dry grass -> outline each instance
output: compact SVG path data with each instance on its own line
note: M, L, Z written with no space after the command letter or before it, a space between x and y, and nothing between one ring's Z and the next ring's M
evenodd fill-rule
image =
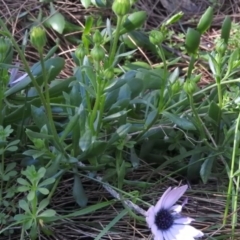
M205 185L201 184L194 185L190 185L191 189L186 193L189 198L189 203L184 210L186 214L198 220L194 225L211 236L216 238L222 235L222 239L228 239L227 235L231 234L231 225L226 225L223 229L221 226L226 198L223 193L225 193L228 180L216 180ZM39 236L39 239L93 239L122 209L121 203L117 203L108 208L94 212L94 214L73 219L64 220L52 225L51 229L54 233L52 237ZM0 16L4 18L16 39L21 43L26 29L25 18L19 18L20 14L26 12L29 17L36 18L39 10L43 5L36 0L21 0L17 1L7 0L0 0ZM142 167L127 177L130 179L145 180L156 183L151 189L138 189L145 201L154 204L163 191L169 186L175 186L179 184L176 178L166 177L168 173L154 172L151 166L143 163ZM128 216L117 223L111 231L103 239L151 239L150 233L145 224L136 221L132 218ZM229 1L225 0L216 12L213 27L203 38L200 48L208 50L208 44L211 48L214 44L214 40L219 33L219 29L226 14L230 14L235 21L239 21L240 5L239 1ZM139 0L137 7L148 12L148 20L144 28L149 30L158 26L171 15L162 6L160 0ZM102 11L94 8L86 10L82 7L79 0L71 1L56 1L56 5L61 12L71 21L79 24L83 24L85 15L90 14L99 15ZM77 207L72 197L72 179L70 178L60 184L52 203L54 209L61 213L72 211ZM97 203L104 200L113 198L97 183L86 179L83 183L88 197L89 195L89 205ZM61 37L60 51L57 53L66 59L66 67L62 73L62 77L71 76L74 64L69 53L77 47L67 42ZM199 15L189 15L182 20L181 25L173 25L174 31L181 32L182 28L186 30L187 26L192 26L196 23L190 19L194 18L198 19L201 13L207 6L206 0L200 7ZM211 75L204 64L199 63L199 69L203 74L203 84L207 84L211 79ZM28 46L26 53L27 58L30 63L36 62L38 58L35 52ZM55 32L48 30L49 42L53 43L58 36ZM235 239L240 239L240 222L236 228L236 234ZM136 188L125 187L124 191L136 190ZM176 36L175 37L176 42L184 41ZM184 56L186 60L185 67L188 63L188 57ZM171 50L178 55L182 53ZM17 236L11 239L19 239L19 236ZM146 54L143 58L150 58ZM8 239L1 236L0 239ZM48 11L45 7L43 11ZM18 56L15 57L17 62Z

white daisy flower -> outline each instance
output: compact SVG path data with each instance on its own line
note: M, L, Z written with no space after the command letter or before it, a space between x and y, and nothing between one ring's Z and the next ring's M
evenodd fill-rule
M174 188L169 187L164 193L155 206L151 206L147 212L146 217L146 221L154 236L154 240L194 240L195 238L202 237L204 234L200 231L189 225L194 219L180 215L183 205L174 205L180 198L184 194L188 187L189 186L185 185L180 187Z

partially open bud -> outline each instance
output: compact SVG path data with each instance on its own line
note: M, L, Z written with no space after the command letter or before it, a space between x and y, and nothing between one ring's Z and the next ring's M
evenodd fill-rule
M42 52L44 47L46 44L47 39L46 38L46 34L43 28L41 27L33 27L30 34L30 41L33 46L34 47L40 52Z
M92 49L90 54L94 61L100 62L101 61L105 58L105 53L103 48L99 45L95 45L93 49Z
M156 30L152 30L150 33L149 38L150 42L155 45L158 45L162 43L164 39L164 36L162 32Z
M112 7L113 12L118 16L121 17L125 16L125 15L130 12L129 11L131 7L131 5L129 0L114 0Z

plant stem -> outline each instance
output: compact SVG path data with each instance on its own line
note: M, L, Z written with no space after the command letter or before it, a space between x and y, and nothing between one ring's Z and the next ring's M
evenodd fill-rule
M223 225L227 224L226 223L228 213L229 209L229 205L232 201L230 199L232 195L233 181L234 171L235 159L237 150L239 147L239 140L238 142L239 137L239 133L240 117L240 112L239 112L235 128L234 141L232 156L231 162L231 166L229 174L229 180L228 191L226 205L224 214Z
M50 102L49 89L47 75L48 73L46 72L43 55L42 52L39 53L40 57L40 61L42 68L43 76L44 80L45 94L45 100L43 95L42 105L43 104L48 117L49 123L50 128L53 135L54 141L59 150L66 156L66 154L62 145L60 142L58 134L54 124L52 112ZM38 84L36 85L40 88Z
M110 54L109 59L109 65L110 67L113 63L115 56L117 48L117 45L119 38L121 27L122 22L123 18L122 16L117 16L117 20L116 33L114 37L114 39Z

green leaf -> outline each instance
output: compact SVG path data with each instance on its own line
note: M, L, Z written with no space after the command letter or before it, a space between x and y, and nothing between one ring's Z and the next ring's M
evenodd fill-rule
M46 188L38 188L38 190L41 194L46 195L50 194L49 193L49 190Z
M37 132L34 132L28 129L27 128L26 133L29 138L35 138L46 139L50 140L48 139L53 139L53 136L51 135L49 135Z
M31 190L27 196L27 200L30 202L34 199L35 195L35 192Z
M22 178L18 178L17 181L19 184L26 186L30 186L30 183L26 180Z
M77 112L73 117L71 117L61 136L60 140L61 142L65 140L65 139L72 130L77 123L78 125L79 115Z
M19 203L19 207L23 209L25 212L30 213L30 211L28 203L24 200L20 200Z
M122 111L117 112L119 113L112 114L104 118L103 121L105 121L117 119L121 117L126 115L129 111L132 111L130 110L124 110Z
M59 12L54 13L51 17L46 18L46 20L44 22L45 26L50 27L60 34L62 34L65 27L66 21L65 22L65 17Z
M215 123L217 123L220 115L221 115L221 110L219 106L214 102L213 100L210 104L208 113L209 117L215 121Z
M41 129L44 125L48 125L48 120L46 114L46 113L43 109L42 107L36 107L32 105L31 106L31 112L33 119L33 120L38 128Z
M83 5L83 7L87 9L90 5L91 4L91 0L80 0L82 5Z
M108 142L109 147L110 146L115 142L119 140L120 138L125 137L131 128L132 126L132 124L128 123L126 124L121 126L115 131L117 132L114 132Z
M132 164L133 168L137 168L139 166L140 160L136 153L134 148L131 148L130 160Z
M83 152L88 150L92 142L92 134L90 129L88 129L88 131L87 129L81 138L80 138L79 142L79 146Z
M56 211L51 209L47 209L49 210L46 210L39 215L38 214L38 218L44 218L42 217L47 218L54 217L56 215Z
M26 186L21 186L17 188L18 192L25 192L29 191L30 187Z
M49 205L49 200L50 199L47 198L43 199L39 204L37 213L38 212L39 213L40 212L44 209Z
M16 167L16 162L14 162L7 164L7 166L5 172L8 172L12 170Z
M41 187L49 185L55 182L55 178L52 177L52 178L45 179L45 180L41 182L38 186ZM46 174L45 175L46 177Z
M81 207L85 207L87 205L88 199L86 195L83 187L82 184L80 177L76 174L74 176L73 194L73 196L75 200L78 204Z
M161 113L175 124L177 125L181 128L185 130L196 130L196 128L193 123L184 118L180 118L180 117L174 114L167 112L165 112Z
M148 114L148 115L145 121L145 128L148 128L152 124L154 119L156 118L158 114L158 110L157 109L152 111Z
M189 181L191 181L198 180L200 176L200 171L202 163L201 157L202 155L202 153L197 153L199 154L195 154L191 156L188 166L187 173L187 177Z
M212 170L213 165L215 158L216 157L212 156L214 154L210 154L204 162L201 167L200 173L203 183L206 184L210 176L211 176Z

